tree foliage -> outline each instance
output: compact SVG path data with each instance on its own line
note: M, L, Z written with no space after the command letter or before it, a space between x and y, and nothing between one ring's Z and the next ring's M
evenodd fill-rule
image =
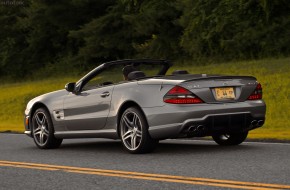
M95 1L85 0L52 0L46 1L26 0L23 5L0 4L0 75L17 77L28 75L48 65L58 65L68 61L73 66L84 66L108 60L130 58L161 58L178 60L183 58L194 60L205 58L228 60L235 59L249 59L276 56L288 56L290 52L290 5L288 0L209 0L102 0Z
M289 49L285 45L289 43L290 25L290 7L286 0L279 0L275 1L265 0L242 0L236 1L226 0L198 1L194 3L189 0L184 1L184 13L180 19L180 22L184 29L180 44L187 53L193 57L206 56L222 56L227 59L245 58L245 59L284 54L289 54Z
M25 33L21 29L17 23L19 18L23 15L21 11L22 7L16 6L8 9L2 6L0 8L0 27L1 25L0 34L0 75L14 75L14 70L20 71L23 69L23 65L18 63L22 61L20 57L26 56L22 52L27 46L25 42Z

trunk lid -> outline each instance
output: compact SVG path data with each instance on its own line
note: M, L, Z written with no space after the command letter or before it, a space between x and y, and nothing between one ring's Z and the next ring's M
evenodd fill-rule
M218 76L216 75L208 76L204 74L200 77L186 80L178 85L181 86L191 91L205 102L208 103L220 103L241 102L247 100L247 99L255 89L258 83L255 77L249 76Z

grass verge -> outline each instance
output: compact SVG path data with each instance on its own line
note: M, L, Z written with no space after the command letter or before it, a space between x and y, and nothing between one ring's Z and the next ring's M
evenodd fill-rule
M263 87L263 98L267 105L266 123L262 128L251 131L249 137L255 139L269 139L290 140L290 123L288 119L290 111L290 100L290 58L282 58L280 59L269 59L254 61L245 61L220 64L212 64L204 66L191 66L190 63L180 66L174 66L169 72L179 69L184 69L192 73L223 74L234 75L251 75L256 77ZM57 77L17 83L1 84L0 114L0 131L17 131L21 132L24 130L23 125L23 113L26 105L29 100L38 95L55 90L62 89L67 82L75 81L79 78L67 76L63 78Z

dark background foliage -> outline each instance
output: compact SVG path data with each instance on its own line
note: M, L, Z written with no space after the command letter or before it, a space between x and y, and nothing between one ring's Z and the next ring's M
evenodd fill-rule
M198 0L194 1L190 0L100 0L96 1L84 0L27 0L20 4L6 3L9 1L1 1L0 8L0 75L13 78L26 77L46 67L56 67L61 65L65 68L83 70L92 65L96 65L103 61L128 58L162 58L180 61L189 60L193 63L197 63L201 60L221 60L252 59L269 57L288 56L290 52L290 4L288 0Z

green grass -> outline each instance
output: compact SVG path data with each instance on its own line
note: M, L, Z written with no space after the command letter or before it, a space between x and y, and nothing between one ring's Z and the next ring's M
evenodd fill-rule
M23 116L26 105L30 99L42 94L59 89L63 89L65 84L70 81L75 81L77 80L69 76L64 78L50 79L43 80L22 82L18 83L2 84L0 85L1 91L0 108L1 106L0 115L0 131L13 131L24 132L23 121Z
M268 139L290 140L290 127L289 116L290 100L289 102L290 95L289 91L290 87L290 58L282 58L280 59L270 59L254 61L245 61L220 64L214 64L203 66L189 66L190 64L172 67L170 72L174 70L181 69L187 70L191 73L224 74L233 75L254 75L263 86L263 98L267 105L266 123L262 128L251 131L249 138ZM0 116L0 131L18 131L23 132L23 113L27 102L32 98L38 95L55 90L62 89L67 82L75 81L79 78L68 76L64 78L51 78L43 80L29 81L19 83L1 84L0 107L1 105Z

